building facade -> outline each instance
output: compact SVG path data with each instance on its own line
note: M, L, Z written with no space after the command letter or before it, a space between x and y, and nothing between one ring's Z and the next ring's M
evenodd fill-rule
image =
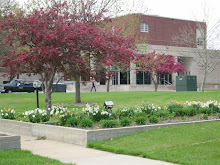
M198 49L202 52L203 50L207 52L206 46L207 47L205 38L206 34L206 24L203 22L198 22L194 21L177 19L155 16L139 14L124 16L113 19L110 26L114 26L118 27L122 26L125 30L124 34L132 34L136 35L138 39L137 44L140 48L140 53L144 52L145 53L154 51L158 53L176 56L177 61L181 62L186 68L185 74L190 75L196 75L197 77L198 86L202 86L201 85L203 78L203 71L195 60L197 58L197 53ZM110 91L149 91L154 89L151 78L147 72L137 72L135 64L131 63L131 68L126 72L115 71L115 73L110 82ZM205 89L220 89L220 68L215 70L207 76ZM175 90L175 81L177 74L170 75L162 75L160 78L159 86L158 90ZM62 81L67 84L67 90L71 91L75 91L74 82L74 77L69 76L65 75ZM89 76L81 78L82 84L81 91L90 91L91 83ZM184 29L188 29L188 31L185 31L190 39L186 37L186 36L181 39L192 41L187 44L183 42L174 42L175 36L181 36ZM106 81L96 82L97 91L106 91ZM0 82L7 81L1 77ZM220 65L220 61L218 59L217 65ZM211 53L214 50L207 50ZM32 79L39 78L37 77L33 77Z

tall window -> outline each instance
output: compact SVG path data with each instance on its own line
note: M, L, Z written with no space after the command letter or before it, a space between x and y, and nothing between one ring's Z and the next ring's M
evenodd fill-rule
M112 78L112 85L118 85L118 80L119 72L115 72L114 76Z
M139 71L136 75L136 84L151 84L151 77L148 73L148 72Z
M159 78L159 84L162 85L171 85L172 83L172 74L163 74L165 75L161 75Z
M120 72L120 84L124 85L129 84L130 84L130 71L126 71L128 72Z
M149 28L147 23L142 23L141 25L140 32L149 32Z

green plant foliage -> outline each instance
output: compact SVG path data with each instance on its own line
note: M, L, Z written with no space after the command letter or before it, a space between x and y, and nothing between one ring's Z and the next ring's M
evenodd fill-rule
M160 117L167 118L169 115L169 111L167 110L162 109L157 111L156 111L152 114L158 117Z
M129 118L133 118L135 114L135 110L138 108L133 107L127 108L129 107L125 107L122 109L118 109L116 112L116 116L120 119L127 117Z
M191 107L184 107L182 110L184 115L182 115L180 116L185 116L185 115L190 116L195 116L196 115L198 110L194 107L193 106Z
M133 120L127 117L125 117L120 120L120 125L124 127L125 126L127 126L131 125L132 121Z
M88 119L82 119L79 124L81 126L79 127L88 128L92 128L94 124L94 122L92 120Z
M31 122L33 123L46 122L50 120L50 116L46 110L37 108L38 109L26 111L23 113L24 117L25 118L26 118Z
M85 115L86 116L95 122L100 122L98 121L103 120L112 119L114 117L113 113L111 109L107 109L101 108L97 105L93 106L91 106L88 104L87 103L85 108L83 108L83 111Z
M159 121L158 117L154 116L151 116L149 119L150 123L158 123Z
M147 115L143 112L136 112L135 115L135 117L145 117L146 119Z
M80 121L80 119L78 118L73 117L69 118L66 122L66 126L73 127L77 127Z
M171 112L173 113L169 113L168 117L171 121L172 120L175 118L176 114L175 112Z
M213 103L209 104L209 106L210 110L211 109L213 114L218 113L220 112L220 107L219 107Z
M146 117L142 116L138 117L136 117L135 122L137 125L144 125L146 122Z
M204 120L208 120L208 115L206 114L204 114L203 117Z
M6 119L15 119L15 111L13 109L9 108L7 109L1 110L0 113L1 118Z
M181 104L173 103L169 105L168 104L168 109L171 111L169 112L173 112L173 110L180 109L182 109L184 106Z
M118 122L114 120L103 120L101 123L101 127L104 128L114 128L118 126Z
M200 113L210 115L212 113L212 109L210 108L200 108L199 111Z

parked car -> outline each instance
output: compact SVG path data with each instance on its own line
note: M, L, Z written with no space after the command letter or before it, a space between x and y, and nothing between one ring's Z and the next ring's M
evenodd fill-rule
M33 83L31 82L25 82L24 80L20 79L13 79L10 83L6 84L0 85L0 92L3 93L21 92L35 92L36 88L33 87Z

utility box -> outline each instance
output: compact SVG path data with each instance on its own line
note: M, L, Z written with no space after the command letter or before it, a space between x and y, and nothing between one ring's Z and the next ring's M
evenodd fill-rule
M66 84L60 83L56 84L53 84L53 92L66 92Z
M184 76L176 76L176 91L197 91L197 77L195 76L188 75Z

